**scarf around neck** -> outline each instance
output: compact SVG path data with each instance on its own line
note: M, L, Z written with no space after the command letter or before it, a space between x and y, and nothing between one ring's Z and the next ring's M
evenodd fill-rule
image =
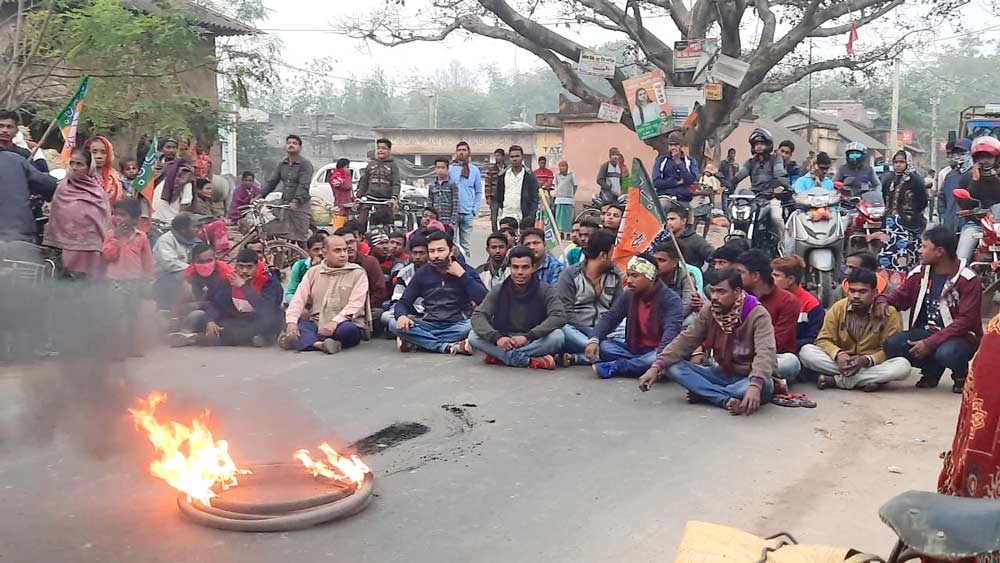
M731 334L734 330L742 321L746 313L757 304L757 298L749 294L744 290L742 290L732 308L727 312L719 313L712 309L712 316L724 334Z
M538 325L546 319L547 315L545 300L540 281L537 276L533 275L526 289L522 291L516 290L510 277L504 280L500 286L494 318L494 323L497 330L504 335L508 336L520 332L519 328L532 328ZM522 319L513 319L511 314L513 306L517 306L519 310L526 313L526 317ZM518 321L522 321L524 326L520 327L513 326Z
M163 188L161 194L161 199L168 203L172 203L180 196L184 186L176 186L180 168L192 168L190 163L186 160L178 157L166 168L163 174L164 178Z

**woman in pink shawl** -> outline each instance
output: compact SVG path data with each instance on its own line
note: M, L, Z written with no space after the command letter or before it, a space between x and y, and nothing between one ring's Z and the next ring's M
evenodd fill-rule
M68 175L58 185L51 204L50 214L43 241L44 245L61 249L63 270L70 277L100 278L103 273L104 263L101 256L105 233L111 226L110 204L101 182L90 174L92 159L89 151L79 148L72 151L68 164Z

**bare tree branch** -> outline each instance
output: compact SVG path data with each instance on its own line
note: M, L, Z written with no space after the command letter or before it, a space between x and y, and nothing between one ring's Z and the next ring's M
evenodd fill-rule
M872 22L880 18L905 2L905 0L894 0L875 11L858 19L853 25L859 28ZM816 38L840 35L850 32L853 23L848 23L842 25L831 27L821 27L814 30L807 36Z
M755 6L758 14L763 24L763 28L757 45L769 45L773 43L777 24L777 20L775 15L772 11L768 0L755 0Z

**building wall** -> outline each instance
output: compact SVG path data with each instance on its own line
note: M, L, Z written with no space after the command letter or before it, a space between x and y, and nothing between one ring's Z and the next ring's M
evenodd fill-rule
M578 203L589 201L599 191L596 180L600 165L608 160L608 150L612 147L618 147L625 157L626 163L630 170L633 158L640 158L650 174L657 153L638 138L635 132L620 124L602 121L588 120L584 121L563 121L563 159L567 160L571 170L575 171L579 184L576 199Z
M511 145L518 144L524 149L526 162L533 167L536 157L542 155L558 159L561 152L563 134L557 130L521 129L475 129L469 130L447 129L393 129L376 129L377 136L389 138L393 144L392 150L395 155L412 158L419 156L422 165L428 166L432 164L433 157L453 155L458 142L465 141L469 144L476 161L483 162L499 147L506 151Z

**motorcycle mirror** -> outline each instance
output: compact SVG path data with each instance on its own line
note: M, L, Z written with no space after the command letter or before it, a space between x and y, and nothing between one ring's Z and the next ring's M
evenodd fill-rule
M834 186L836 190L843 190L844 188L844 183L839 181L833 183Z
M962 188L958 188L953 190L952 194L955 199L966 200L971 200L971 194L967 190Z
M49 175L59 181L63 180L67 175L66 169L56 168L58 169L53 169L48 172Z

